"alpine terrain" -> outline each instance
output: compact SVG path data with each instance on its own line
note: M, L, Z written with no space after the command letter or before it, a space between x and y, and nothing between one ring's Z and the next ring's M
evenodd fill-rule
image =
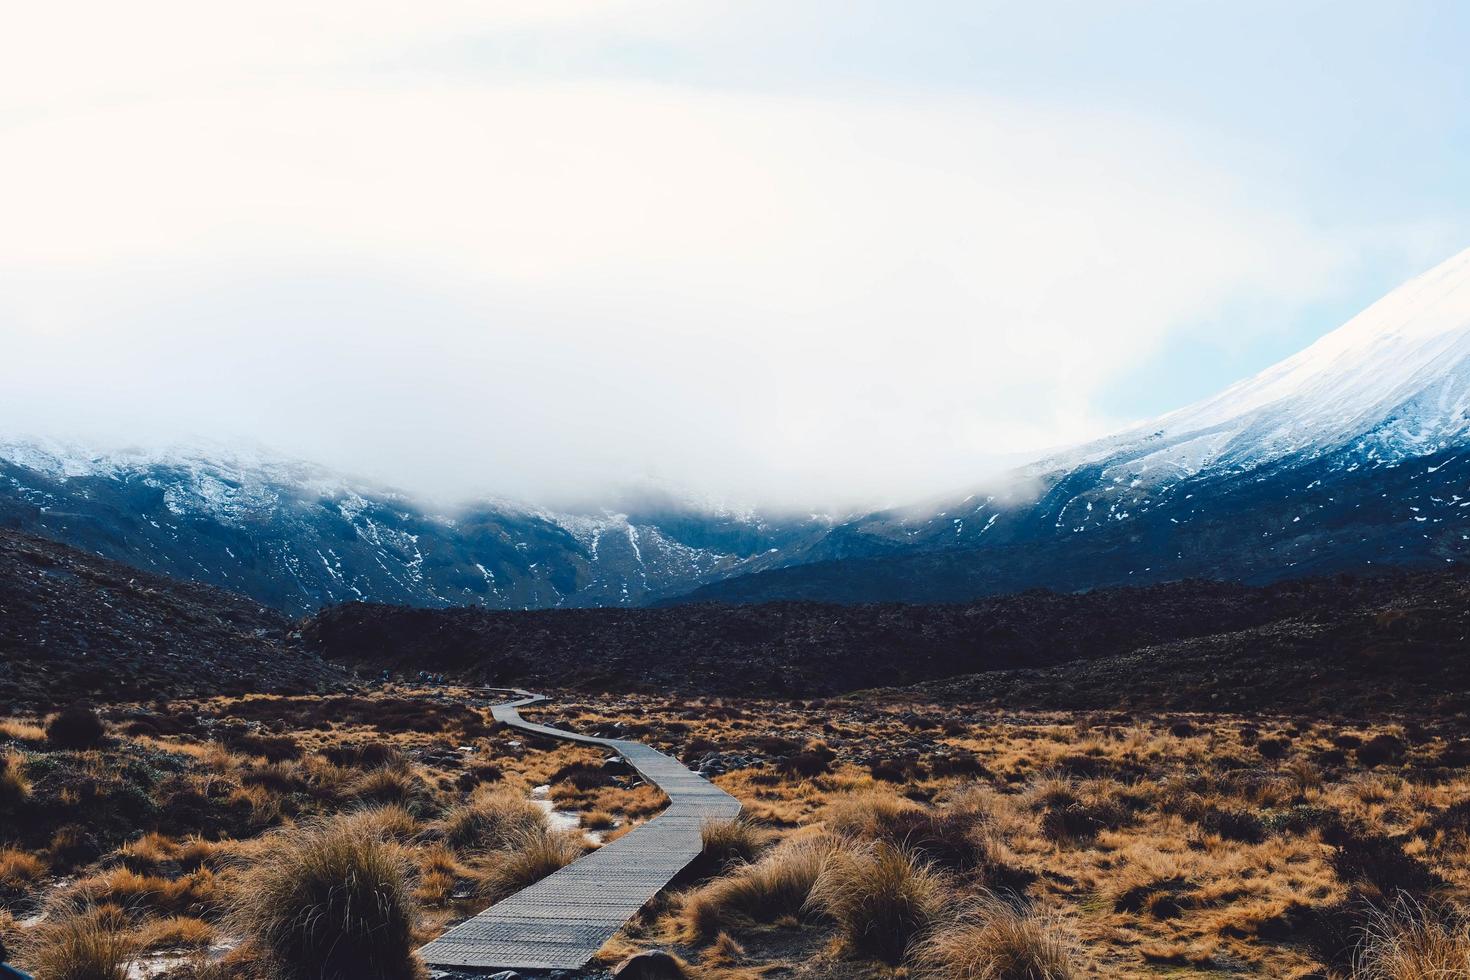
M1068 589L1202 577L1258 582L1311 573L1367 570L1382 564L1439 567L1470 557L1470 254L1468 250L1402 286L1300 353L1203 401L1113 436L1045 458L987 486L933 505L880 512L838 525L792 567L706 586L692 597L744 601L780 598L952 600L1034 586Z
M819 515L776 516L694 504L666 493L581 514L486 499L449 512L305 463L227 450L105 451L26 439L0 443L0 525L53 539L144 569L230 589L295 614L342 601L364 600L433 607L468 605L505 609L633 605L692 600L956 601L1032 587L1068 590L1199 577L1261 583L1285 577L1399 566L1441 567L1470 555L1470 250L1399 288L1311 347L1216 396L1108 438L1061 452L949 499L842 520Z

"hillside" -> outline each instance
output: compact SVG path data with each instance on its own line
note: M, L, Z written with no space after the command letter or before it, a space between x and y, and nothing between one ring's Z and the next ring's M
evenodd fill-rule
M314 690L339 682L341 673L291 642L288 618L253 601L212 587L174 581L32 536L0 529L0 704L60 704L92 697L149 699L183 695Z
M1192 705L1225 697L1235 709L1258 710L1307 694L1323 673L1362 685L1360 698L1403 705L1427 684L1465 691L1470 576L1453 569L1445 572L1296 580L1259 588L1198 581L1070 594L1036 591L951 605L852 605L782 603L753 606L695 605L639 610L582 610L503 613L475 609L431 610L356 604L328 608L304 624L303 643L327 659L373 672L385 667L410 676L423 669L490 683L573 687L591 690L811 697L934 681L920 690L924 699L989 701L1004 706L1123 706L1145 695Z

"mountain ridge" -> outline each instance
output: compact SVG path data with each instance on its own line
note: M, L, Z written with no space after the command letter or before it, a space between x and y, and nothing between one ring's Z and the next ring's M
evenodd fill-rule
M0 442L0 525L39 534L137 566L242 592L295 615L345 600L508 609L638 605L694 601L755 602L775 599L956 601L1033 586L1072 589L1197 577L1263 582L1290 575L1366 570L1385 563L1421 567L1466 560L1470 530L1470 257L1470 249L1409 281L1304 350L1208 398L1111 436L1053 453L960 495L851 517L769 515L685 501L665 493L618 509L555 510L488 498L449 512L307 463L226 449L104 452L35 440Z

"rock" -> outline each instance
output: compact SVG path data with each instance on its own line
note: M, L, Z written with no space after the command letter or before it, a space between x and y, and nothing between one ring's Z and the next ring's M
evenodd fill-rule
M652 950L639 953L625 959L612 970L612 975L619 980L687 980L688 975L685 971L683 963L676 957L664 951Z

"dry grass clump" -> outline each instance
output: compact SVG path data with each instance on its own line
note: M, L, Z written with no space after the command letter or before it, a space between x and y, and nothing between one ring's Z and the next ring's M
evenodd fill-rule
M702 857L717 868L722 868L732 863L750 863L757 859L770 845L774 837L773 833L742 818L730 820L708 820L701 827Z
M937 923L952 901L948 881L914 853L884 842L853 849L838 849L829 856L809 894L808 905L835 919L851 952L871 956L895 965L900 962L915 939Z
M388 805L351 811L337 817L343 826L388 841L407 844L420 834L420 824L409 811L398 805Z
M281 977L317 980L403 980L417 975L412 936L417 914L401 850L360 823L338 819L276 835L261 861L245 873L232 921Z
M175 878L140 874L125 867L117 867L76 882L71 891L71 898L78 903L97 906L110 905L136 913L153 912L165 914L210 917L221 913L228 900L228 892L214 872L204 869Z
M586 852L586 844L579 833L568 831L555 831L538 828L520 832L511 838L504 849L493 856L481 879L480 894L492 901L497 901L550 875L574 861Z
M463 854L504 849L522 841L529 834L547 832L549 824L545 812L534 803L509 791L480 788L466 802L452 808L440 822L439 829L447 845Z
M48 870L47 864L38 857L26 851L11 847L0 849L0 896L16 893L40 880Z
M137 948L136 941L124 931L125 921L115 910L79 907L64 912L36 929L25 938L21 962L38 977L47 980L127 980L131 964Z
M810 916L816 911L809 903L811 892L829 858L839 848L839 841L830 834L791 838L777 846L755 863L738 867L731 873L710 883L686 898L682 911L683 926L688 938L700 941L714 940L721 931L738 931L756 922L769 923L787 917Z
M180 949L206 949L215 939L215 928L201 919L188 916L172 916L147 922L137 933L136 938L139 948L145 950Z
M900 822L904 817L925 812L919 805L892 792L871 790L847 794L831 801L821 815L825 827L832 834L853 838L874 839L886 836L886 830Z
M38 746L44 744L46 740L45 729L41 726L14 718L0 719L0 737L32 746Z
M18 752L0 753L0 810L8 810L20 806L30 797L31 785L25 774L25 760Z
M1072 946L1052 924L1041 918L1025 915L999 901L984 901L956 921L925 936L915 947L912 958L916 975L927 980L1070 980L1084 975Z
M1406 896L1402 896L1389 908L1370 917L1354 976L1358 980L1448 980L1470 976L1470 920L1462 910L1426 907Z

